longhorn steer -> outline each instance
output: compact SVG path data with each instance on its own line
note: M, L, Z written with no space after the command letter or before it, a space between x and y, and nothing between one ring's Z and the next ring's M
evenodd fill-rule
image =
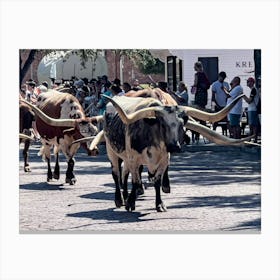
M127 211L131 211L135 210L135 203L138 188L141 188L141 179L139 171L142 165L146 165L150 174L154 179L154 185L156 193L156 211L161 212L167 210L161 198L160 185L165 192L169 192L168 165L169 167L169 152L180 151L180 135L184 133L183 126L197 131L211 140L219 144L234 145L239 145L248 139L238 140L233 140L216 133L211 130L192 121L188 120L189 116L205 120L214 121L225 116L228 112L238 101L242 96L236 99L221 112L212 114L206 113L193 108L182 106L163 106L161 102L153 98L129 97L115 97L112 99L105 97L112 102L118 113L109 110L105 113L104 122L104 132L99 133L104 134L108 156L111 162L112 168L112 175L116 186L115 197L115 203L117 207L121 207L125 203L125 207ZM132 176L132 189L130 195L128 195L127 186L127 177L130 172ZM123 160L124 164L124 177L122 181L121 164ZM123 185L123 192L120 190Z
M19 123L20 143L24 141L24 147L22 152L24 160L24 171L26 172L30 172L31 170L29 165L28 158L29 152L28 152L30 144L32 132L32 121L34 121L34 114L28 106L24 104L20 104L19 109Z
M59 167L59 159L58 154L60 149L66 157L68 162L68 165L66 173L66 183L73 185L76 181L73 171L74 167L74 156L79 148L81 143L76 143L72 145L73 141L96 134L98 129L91 123L95 122L95 118L86 118L83 110L80 104L76 98L70 94L66 93L59 93L55 91L48 91L48 92L41 94L38 99L37 106L32 105L26 101L22 101L32 108L36 115L36 126L41 138L42 145L40 153L47 161L48 166L47 181L54 179L59 179L60 174ZM52 174L50 163L51 151L52 145L54 148L54 153L56 156L56 162L54 170Z

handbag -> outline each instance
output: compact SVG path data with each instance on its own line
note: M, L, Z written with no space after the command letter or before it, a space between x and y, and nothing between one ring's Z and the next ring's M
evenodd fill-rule
M197 92L197 87L196 86L192 86L191 89L191 93L194 94Z

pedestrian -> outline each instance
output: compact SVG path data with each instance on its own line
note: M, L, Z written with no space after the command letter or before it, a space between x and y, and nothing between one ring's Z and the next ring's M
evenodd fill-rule
M247 81L247 85L250 89L250 95L248 98L245 94L244 98L245 100L249 105L248 106L248 122L250 129L250 135L255 135L254 140L255 143L257 143L260 123L259 125L258 111L257 108L260 98L259 99L259 94L255 86L255 80L253 77L249 77Z
M230 128L231 137L235 139L240 139L241 137L241 129L240 124L242 112L242 99L237 102L237 103L230 111L228 115L228 117ZM227 105L232 102L235 98L242 94L243 94L243 89L240 84L240 77L236 76L232 80L230 84L231 88L228 92L226 88L223 88L224 92L226 93L228 97L227 101Z
M97 104L97 108L99 109L99 115L103 115L104 111L105 113L106 105L108 102L102 95L101 98L99 100ZM112 93L110 89L111 85L111 84L108 80L104 85L104 90L103 95L107 96L112 97Z
M123 89L125 93L129 92L131 90L131 86L128 82L124 82L123 85Z
M178 89L173 95L178 103L180 105L184 106L188 106L188 99L189 101L188 91L186 86L184 82L180 81L182 82L179 82Z
M210 87L210 83L208 78L203 69L203 64L199 61L194 64L194 69L196 72L194 76L194 83L192 87L192 91L191 91L195 96L194 104L198 106L200 109L204 109L207 104L208 98L208 92L207 92Z
M120 96L124 95L124 91L117 85L113 84L115 85L112 85L110 89L111 89L112 96Z
M140 85L139 82L138 78L137 80L136 78L133 83L132 90L137 91L143 89Z
M207 105L208 99L208 90L210 87L210 83L208 78L204 71L202 63L200 61L196 61L194 65L194 69L196 72L194 76L194 83L191 89L191 93L195 95L194 103L200 110L204 110L206 105ZM199 142L199 138L200 134L196 132L192 132L192 141L195 142ZM201 120L198 122L202 125L206 125L206 122Z
M35 81L31 79L29 79L26 83L25 99L29 102L33 103L34 104L35 104L37 100L37 96L35 91L36 85Z
M224 81L226 77L226 73L223 71L218 74L218 80L214 82L211 86L212 96L212 101L214 104L214 111L217 112L221 111L226 105L227 103L227 99L228 97L224 90L224 88L228 91L230 90L229 85L228 83ZM227 117L224 118L224 119L219 122L222 122L226 124L222 124L222 128L223 134L227 134ZM218 122L214 122L216 123L213 123L213 130L217 130L216 129L218 125Z

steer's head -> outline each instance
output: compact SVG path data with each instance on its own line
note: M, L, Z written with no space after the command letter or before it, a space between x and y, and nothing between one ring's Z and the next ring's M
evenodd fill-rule
M159 141L164 141L168 152L178 152L181 148L181 143L183 138L184 132L183 126L187 122L188 118L184 111L176 106L164 106L159 102L152 98L147 98L137 99L137 105L134 112L127 114L122 107L121 104L123 98L130 98L128 97L121 97L112 99L107 97L106 98L110 100L116 109L120 118L123 122L123 123L128 125L133 123L139 120L143 119L151 124L157 124L157 126L150 129L159 129L155 133ZM128 100L124 100L125 102Z
M159 121L161 135L165 142L166 147L168 152L179 152L181 149L181 143L183 142L184 130L184 125L188 119L187 115L183 112L179 110L177 106L162 106L161 110L155 111L155 116Z
M87 118L77 122L79 123L77 124L79 131L83 137L87 137L95 135L98 133L98 129L97 128L92 122L91 118Z
M37 107L32 104L28 103L28 102L24 100L21 102L28 104L37 116L47 124L54 127L58 127L62 129L64 133L69 134L77 133L78 132L82 137L86 137L94 135L96 135L98 131L96 125L95 127L94 123L98 122L98 117L100 116L88 118L72 119L73 118L65 119L58 119L52 118L47 115Z

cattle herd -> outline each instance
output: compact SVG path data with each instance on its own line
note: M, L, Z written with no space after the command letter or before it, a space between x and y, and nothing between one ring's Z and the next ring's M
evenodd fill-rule
M107 154L111 164L113 178L115 185L115 207L125 206L127 211L135 210L136 197L144 192L141 176L144 165L147 169L149 178L155 188L155 207L158 212L166 211L166 207L161 198L161 192L170 193L168 170L171 153L179 152L187 129L197 132L216 144L223 145L244 145L252 136L240 140L228 138L200 124L196 120L208 121L212 123L224 118L242 96L237 97L234 101L218 113L209 113L187 106L178 106L175 100L169 95L158 89L148 89L138 93L136 98L132 93L125 96L116 96L112 98L104 96L108 102L106 111L103 116L86 117L82 107L77 99L69 93L63 93L53 90L40 94L35 105L20 98L20 126L19 137L24 143L23 155L25 172L31 171L28 161L28 149L34 137L32 131L35 127L40 135L41 145L40 154L47 163L47 181L60 178L59 155L60 150L65 156L68 162L65 182L71 185L76 183L74 172L74 157L81 145L89 152L97 149L98 144L102 142L106 143ZM51 170L50 160L52 150L56 160L54 171ZM133 185L129 194L128 190L128 179L130 173Z

